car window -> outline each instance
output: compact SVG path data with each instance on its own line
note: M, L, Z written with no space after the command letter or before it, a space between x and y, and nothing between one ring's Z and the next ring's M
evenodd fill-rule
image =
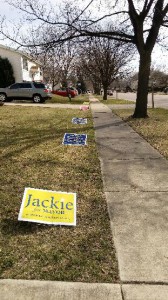
M31 84L29 83L20 83L19 86L21 88L26 88L24 89L28 88L31 88Z
M12 85L11 84L10 89L18 89L19 87L19 83L17 83Z
M34 87L37 88L41 89L45 89L45 85L43 83L33 82Z

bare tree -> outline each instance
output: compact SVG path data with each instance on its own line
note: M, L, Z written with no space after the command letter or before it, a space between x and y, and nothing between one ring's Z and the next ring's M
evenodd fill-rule
M168 74L161 70L161 68L152 66L150 72L149 82L148 86L148 90L151 91L151 87L153 86L153 90L155 91L159 91L164 92L168 85ZM132 87L134 86L135 89L136 85L136 84L138 80L138 73L134 73L130 78L130 80L132 83Z
M64 43L53 47L51 45L49 48L44 46L40 47L38 47L38 51L34 46L31 50L30 48L31 55L35 56L43 65L43 70L46 80L52 84L52 87L59 83L67 85L67 82L71 76L73 72L73 67L76 54L76 49L73 41L68 41Z
M120 42L113 41L105 38L100 38L96 37L91 39L85 46L81 54L80 63L82 67L83 73L88 76L92 82L94 87L96 90L102 86L104 91L103 98L105 100L107 100L107 91L110 85L116 78L120 73L124 71L123 67L125 67L130 57L131 52L129 47L129 52L127 46Z
M41 22L42 26L38 29L42 30L44 26L50 26L56 29L52 40L38 41L33 40L36 43L28 44L31 46L44 44L44 45L48 46L56 44L79 37L94 36L102 37L119 41L135 45L136 48L139 54L139 62L138 85L136 105L133 117L139 118L143 117L147 117L147 103L148 85L151 62L151 56L154 46L161 36L161 30L163 27L168 28L168 5L167 0L124 0L124 1L114 0L110 1L111 11L112 12L101 15L101 9L99 12L99 18L91 17L89 8L94 2L94 0L89 0L91 1L80 9L72 6L69 2L65 5L63 13L53 13L52 9L45 10L47 7L34 0L10 0L15 7L19 8L28 15L31 22ZM93 30L93 24L97 24L107 19L110 20L112 25L111 30ZM2 27L1 32L5 35L4 29ZM19 45L23 45L21 41Z

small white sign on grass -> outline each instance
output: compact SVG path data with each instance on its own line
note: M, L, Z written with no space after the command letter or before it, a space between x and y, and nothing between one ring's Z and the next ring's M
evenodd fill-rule
M73 117L72 122L74 124L87 124L87 118L76 118L78 117L74 118Z

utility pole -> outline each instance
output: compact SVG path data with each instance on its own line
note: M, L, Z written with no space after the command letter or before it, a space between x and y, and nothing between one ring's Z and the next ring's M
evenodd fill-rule
M154 81L152 79L152 109L154 109Z

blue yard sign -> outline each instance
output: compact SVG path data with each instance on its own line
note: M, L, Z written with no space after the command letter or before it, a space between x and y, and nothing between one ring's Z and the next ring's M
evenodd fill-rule
M64 134L63 143L65 145L87 145L87 135L85 134L78 134L70 133L66 133Z
M73 117L72 122L74 124L87 124L87 118L76 118L78 117L74 118Z

